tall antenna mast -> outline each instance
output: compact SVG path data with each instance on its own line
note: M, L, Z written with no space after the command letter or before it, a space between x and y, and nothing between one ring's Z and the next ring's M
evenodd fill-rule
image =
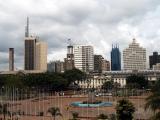
M29 17L27 17L27 24L25 28L25 37L29 37Z
M69 46L73 45L72 44L72 42L70 38L69 37L68 42Z

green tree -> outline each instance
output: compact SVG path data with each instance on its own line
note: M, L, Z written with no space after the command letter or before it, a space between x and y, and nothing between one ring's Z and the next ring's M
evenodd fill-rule
M63 75L65 79L66 78L68 80L68 84L69 84L76 81L77 80L83 80L81 79L85 76L85 72L84 74L83 72L79 70L74 68L75 69L65 71Z
M133 104L128 100L122 99L123 100L119 100L117 106L116 107L117 119L120 120L132 120L133 118L133 113L135 112L135 108Z
M108 91L113 89L114 85L113 86L113 81L109 81L105 82L102 86L102 90L103 89Z
M154 116L150 118L153 120L158 120L160 117L160 80L158 80L155 84L152 89L152 94L147 98L146 99L147 103L146 101L145 109L150 109L154 112Z
M60 114L60 109L57 107L52 107L48 109L48 113L50 113L52 115L53 119L54 120L56 120L57 115L58 116L62 116L61 112Z
M116 82L113 83L113 88L115 93L114 94L116 97L118 94L118 90L120 87L120 83Z
M128 76L126 80L128 86L132 87L137 88L137 87L141 89L143 88L147 88L148 86L148 80L146 80L144 76L140 75L130 75L132 76Z

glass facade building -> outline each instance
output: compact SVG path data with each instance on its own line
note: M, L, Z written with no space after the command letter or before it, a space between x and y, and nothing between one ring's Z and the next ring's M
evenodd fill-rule
M117 45L113 46L115 45L112 45L111 58L111 70L113 71L117 71L121 70L121 54L118 46Z

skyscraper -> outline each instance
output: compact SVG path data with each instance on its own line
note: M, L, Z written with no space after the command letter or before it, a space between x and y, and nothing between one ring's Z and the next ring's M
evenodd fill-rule
M47 43L43 42L37 42L36 45L36 70L48 71L47 70Z
M102 55L94 55L94 72L102 73L100 72L102 72L102 64L104 57L103 59Z
M26 37L25 40L25 50L24 65L25 66L24 69L27 70L35 70L36 66L36 46L37 38L35 37Z
M84 72L90 72L94 70L94 60L93 51L93 47L91 46L78 45L74 46L74 58L75 68L76 68Z
M157 65L155 64L160 63L160 55L158 55L158 52L153 52L153 55L150 55L149 58L150 69L154 68L153 67L153 65Z
M9 48L9 71L14 71L14 48Z
M113 71L117 71L121 70L121 55L118 45L112 45L111 58L111 70Z
M146 49L139 46L139 43L136 43L136 41L134 38L133 41L129 46L129 48L126 48L123 52L123 58L124 70L145 70L146 68Z
M29 18L27 18L27 25L25 31L25 47L24 54L25 52L24 59L24 69L27 70L41 70L46 71L47 69L47 44L44 42L40 42L39 38L38 37L30 36L29 35Z

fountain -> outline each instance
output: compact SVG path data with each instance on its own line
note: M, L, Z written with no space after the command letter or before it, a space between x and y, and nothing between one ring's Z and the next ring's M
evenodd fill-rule
M94 87L89 90L89 87L91 83L91 81L93 77L94 76L92 76L89 74L88 73L85 79L87 83L88 96L88 100L86 101L81 101L73 102L69 105L76 107L107 107L112 106L112 103L110 102L106 102L100 101L95 99Z
M72 101L71 106L78 107L108 107L112 106L112 103L110 102L105 102L97 100L95 98L94 92L89 92L88 95L88 100L86 101L81 101L73 102Z

